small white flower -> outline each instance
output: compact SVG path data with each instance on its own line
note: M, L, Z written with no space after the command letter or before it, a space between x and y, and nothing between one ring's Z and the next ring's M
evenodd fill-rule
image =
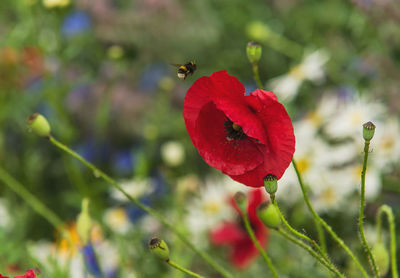
M323 67L329 59L329 54L324 50L318 50L304 56L302 62L298 65L292 67L288 73L272 80L272 85L274 93L276 93L278 97L286 100L290 100L296 96L297 92L303 81L309 80L315 83L321 82L325 75L323 69Z
M112 230L117 233L124 234L126 234L132 227L132 225L128 217L124 208L111 208L106 211L103 217L105 224Z
M339 138L354 137L355 140L362 140L362 125L367 122L370 121L374 122L377 125L384 115L385 109L381 103L377 102L372 102L364 98L359 98L354 100L348 101L339 106L335 117L330 120L325 127L324 132L330 137L334 139Z
M130 195L133 197L137 198L146 195L151 194L154 190L154 184L152 179L148 178L146 179L134 179L130 180L122 181L119 183L123 190L124 190ZM111 194L112 198L118 201L125 202L128 200L124 194L123 194L118 190L113 188L112 190L111 188Z
M161 156L164 162L169 166L173 167L181 165L184 161L185 157L185 151L183 146L180 142L176 141L171 141L164 143L161 147Z
M193 240L196 242L206 243L205 238L207 235L207 231L219 223L229 220L235 215L234 211L229 203L229 199L239 190L244 191L247 189L240 184L226 177L222 179L211 178L206 181L206 185L200 189L200 194L191 201L188 209L186 220L188 229L191 231Z

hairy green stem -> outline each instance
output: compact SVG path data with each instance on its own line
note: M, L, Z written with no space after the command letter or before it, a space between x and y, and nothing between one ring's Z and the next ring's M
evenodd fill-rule
M295 159L292 159L292 163L294 167L303 195L305 201L308 207L314 218L318 220L321 224L332 237L345 251L351 258L359 269L364 277L367 278L369 277L363 266L361 264L357 258L354 254L343 241L323 219L317 214L312 206L307 192L302 180L301 175L294 160Z
M169 265L179 270L184 273L193 277L200 278L204 278L204 276L202 276L191 271L185 268L170 260L169 260L167 261L166 261Z
M250 222L248 216L246 212L242 210L242 216L244 223L246 229L251 239L257 248L264 259L268 267L272 273L273 277L277 278L279 276L278 275L274 266L271 260L260 244L254 233L250 224Z
M253 63L252 66L254 77L255 80L257 84L260 89L264 90L264 87L261 81L259 74L259 70L258 65L257 63Z
M318 219L318 218L317 214L313 208L309 199L308 198L304 198L307 206L313 217L313 218L316 228L320 244L321 244L323 252L326 254L326 242L324 232L320 222ZM300 172L299 171L297 165L294 160L295 159L292 159L292 163L293 165L299 181L301 180ZM304 196L304 191L303 194Z
M226 270L221 266L206 253L199 249L180 231L174 225L170 223L161 215L156 211L150 207L143 204L137 199L128 194L116 181L89 162L77 153L72 150L68 147L57 140L51 136L47 139L55 146L78 160L87 167L92 170L94 175L101 178L121 192L128 199L133 203L146 212L156 218L165 226L175 233L179 239L187 245L191 249L196 253L213 268L218 272L225 278L232 278L233 276Z
M397 278L399 277L397 267L396 246L396 237L395 224L394 215L392 209L387 205L383 205L378 209L377 218L377 227L378 241L382 242L382 220L383 214L386 214L387 216L389 226L390 234L390 246L391 260L392 278Z
M272 204L275 206L280 217L285 226L289 231L289 232L298 237L308 242L314 246L314 247L326 261L330 262L330 261L326 253L324 253L321 247L312 239L306 235L302 233L299 232L291 226L285 218L281 211L274 195L270 196Z
M365 237L364 228L364 220L365 198L365 180L368 157L370 141L365 141L364 148L364 155L363 166L361 174L361 190L360 207L359 220L358 222L361 242L363 245L366 252L368 256L369 262L375 275L375 277L379 278L380 276L378 267L375 260L374 255L373 255L370 247Z
M328 262L323 258L315 251L308 245L304 243L304 242L289 234L289 233L282 229L277 228L276 230L284 237L289 240L298 245L304 249L308 252L315 258L324 266L338 277L344 278L345 277L336 267L336 266Z

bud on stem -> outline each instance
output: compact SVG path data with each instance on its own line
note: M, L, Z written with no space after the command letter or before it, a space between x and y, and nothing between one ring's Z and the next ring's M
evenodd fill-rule
M49 137L50 135L51 129L49 124L46 118L42 115L38 113L33 113L27 120L27 124L30 130L31 131L35 134L41 137Z
M281 224L281 219L279 214L275 206L267 202L264 202L258 207L257 212L259 218L264 224L266 226L273 229L278 228Z
M91 229L92 227L92 221L89 212L89 199L85 198L82 202L82 207L81 212L78 216L77 221L77 232L83 245L85 245L89 242Z
M233 197L240 210L244 213L246 212L247 208L247 201L246 196L243 192L239 191L235 193L234 197Z
M368 122L363 125L363 137L366 142L368 142L373 138L375 131L375 126L372 122Z
M277 184L277 177L275 175L269 174L264 178L264 185L266 190L270 195L274 195L276 193L278 185Z
M169 261L169 249L165 241L157 237L152 237L154 238L151 238L148 244L148 246L150 250L155 256L164 261Z
M249 42L247 45L246 49L247 57L251 64L257 64L259 61L261 57L262 53L262 48L260 44L256 42Z

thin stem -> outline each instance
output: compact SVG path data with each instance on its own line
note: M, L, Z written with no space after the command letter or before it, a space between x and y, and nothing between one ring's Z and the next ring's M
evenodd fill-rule
M399 278L396 261L397 263L396 252L396 242L395 223L394 216L392 210L389 206L385 205L382 205L379 209L377 215L377 227L378 241L382 241L382 215L385 213L387 216L390 232L390 246L391 260L392 278Z
M169 260L167 261L166 261L169 265L193 277L200 278L204 278L204 276L202 276L191 271L181 266L170 260Z
M308 207L314 218L318 220L327 231L332 237L345 251L351 258L355 263L361 272L363 276L367 278L369 277L367 273L354 254L347 246L343 241L333 230L315 211L312 206L308 196L308 194L306 190L302 180L301 175L294 160L295 159L292 159L292 163L296 172L298 179L303 195L305 201Z
M304 249L308 252L315 258L324 266L338 277L346 277L341 273L340 273L338 269L332 264L328 262L323 258L307 244L291 235L287 232L285 230L281 229L277 228L279 229L276 229L281 235Z
M304 198L307 206L311 213L312 214L315 225L317 232L320 244L321 244L323 252L326 254L326 244L324 232L321 226L321 224L319 220L318 221L318 216L314 209L313 208L310 201L307 196L307 198ZM300 183L303 184L302 180L301 182L300 182L301 178L299 170L298 170L296 162L292 158L292 163L296 172L298 179ZM303 194L304 196L304 191Z
M364 148L364 155L363 166L361 176L361 192L360 205L359 222L358 220L361 243L363 244L363 245L367 254L369 259L369 263L371 264L375 277L379 278L380 274L373 254L365 237L364 230L364 219L365 197L365 178L368 158L370 141L365 141Z
M37 198L31 193L20 183L16 180L7 172L2 168L0 166L0 181L2 181L12 190L18 195L35 211L45 219L71 244L71 239L69 234L65 232L63 228L64 224L61 218L60 218L51 210L46 206Z
M38 199L32 194L21 184L10 175L2 168L0 166L0 180L4 182L7 186L23 199L30 207L44 218L55 228L61 232L63 228L61 228L64 224L62 220L52 211L47 207Z
M257 84L260 89L264 90L264 87L261 81L259 74L259 70L258 65L257 63L253 63L252 66L254 77L255 80Z
M286 228L294 235L304 240L305 240L314 246L314 247L323 257L326 261L330 261L326 253L324 253L320 246L312 239L306 235L302 233L299 232L290 225L285 218L280 209L274 195L270 195L272 203L276 208L279 215Z
M51 136L47 139L55 146L78 160L87 167L92 170L94 175L101 178L113 186L118 190L133 203L146 212L156 218L165 226L175 233L178 237L181 240L191 249L196 253L212 267L224 277L227 278L232 278L233 276L226 270L221 266L206 253L196 247L185 235L185 234L178 230L174 225L169 223L165 218L156 211L150 207L143 204L137 199L128 194L116 181L89 162L77 153L72 150L68 147L57 140Z
M248 216L246 212L242 211L242 216L245 226L246 229L251 239L257 248L264 259L268 267L272 273L274 275L272 276L276 278L279 276L278 275L274 266L273 265L271 260L260 244L254 233L250 224Z

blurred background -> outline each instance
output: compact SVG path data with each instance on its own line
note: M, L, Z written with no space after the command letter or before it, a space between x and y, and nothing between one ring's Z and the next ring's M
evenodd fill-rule
M236 277L257 277L266 271L263 262L254 258L242 269L230 261L231 246L217 246L210 241L210 234L223 224L238 218L228 200L235 191L247 189L205 164L190 141L181 114L186 91L197 78L224 69L240 80L251 93L256 87L245 51L248 41L257 41L264 47L259 72L267 90L274 91L288 110L294 124L296 139L296 160L307 184L315 207L357 253L361 251L356 225L359 202L359 187L363 153L362 124L372 120L377 127L371 150L367 174L366 230L370 244L376 242L375 214L379 206L386 203L392 206L398 220L400 216L400 144L399 109L400 47L400 5L395 0L298 0L260 1L222 0L218 1L148 0L1 0L0 5L0 177L0 274L20 273L37 266L43 277L185 277L148 254L147 241L154 235L161 235L168 243L175 261L208 277L220 277L156 220L143 212L78 162L62 153L46 141L28 132L25 119L35 111L45 115L51 124L53 135L120 182L127 191L160 212L189 236L197 245L227 267L234 269ZM84 197L89 197L91 215L96 224L92 230L92 240L103 276L85 266L78 237L72 244L62 239L55 229L8 186L4 173L11 175L63 220L70 235L76 235L75 222ZM268 241L268 251L283 277L330 277L307 253L271 232ZM289 168L279 184L277 198L291 224L316 238L316 232L304 203L293 169ZM327 237L329 250L334 261L351 277L360 277L348 257ZM175 64L184 64L191 60L197 63L197 71L185 80L177 79Z

